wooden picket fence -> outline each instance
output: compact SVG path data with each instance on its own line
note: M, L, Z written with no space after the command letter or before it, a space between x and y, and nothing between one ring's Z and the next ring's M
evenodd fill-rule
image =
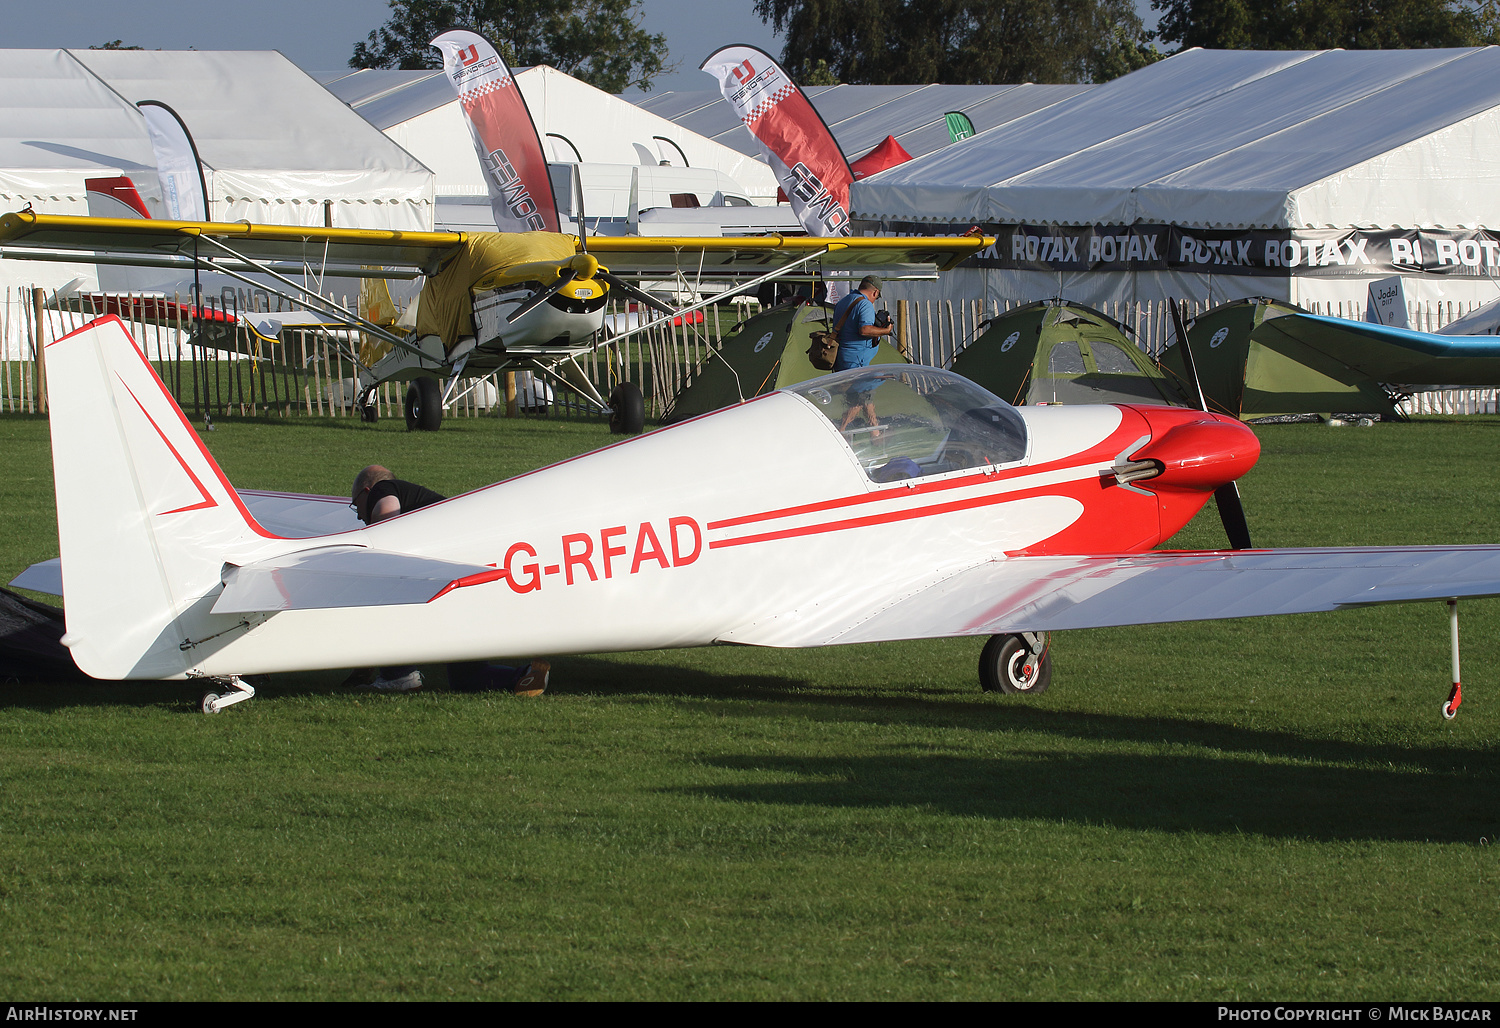
M130 329L185 412L195 420L207 416L289 417L295 415L354 417L355 369L343 354L358 342L342 341L322 330L284 331L282 343L266 344L240 328L231 352L188 346L186 326L127 319ZM648 417L660 417L733 325L759 308L755 305L725 304L689 317L686 324L657 326L619 342L606 344L580 360L586 375L606 397L615 382L634 381L643 390ZM9 288L0 307L0 413L45 413L45 400L39 346L84 324L93 312L57 308L41 290ZM917 363L943 367L981 334L988 320L1027 301L898 300L895 305L897 329ZM1156 357L1173 339L1166 303L1105 303L1099 310L1130 328L1143 352ZM1457 389L1417 394L1401 406L1408 413L1500 413L1500 389ZM508 414L503 376L492 375L456 390L447 417L476 417L488 413ZM1469 312L1476 304L1411 302L1411 326L1430 332ZM555 389L549 416L597 418L597 414L569 390ZM216 298L207 305L258 312L274 312L276 299L263 293ZM381 418L402 416L406 385L387 382L377 389L377 413ZM1362 319L1362 303L1311 304L1312 313ZM612 302L607 325L641 317ZM1190 316L1202 313L1208 305L1201 301L1188 303Z
M289 417L297 414L332 417L355 416L356 369L346 355L359 341L318 329L283 331L281 341L268 344L240 326L235 331L230 351L189 345L187 327L179 318L168 324L138 316L151 300L128 297L118 305L127 326L185 413L196 420L206 416ZM647 402L648 415L659 416L707 356L711 346L740 316L729 306L684 319L688 324L653 326L618 343L607 343L579 360L586 376L606 398L618 381L638 382ZM6 289L0 309L0 413L45 413L45 387L39 355L46 342L72 331L97 315L83 300L58 300L35 288ZM508 414L503 374L462 383L445 413L449 417L473 417L492 412ZM205 299L205 306L228 312L274 313L276 298L263 293ZM596 418L600 415L576 393L554 386L549 416ZM377 417L403 417L406 384L384 382L376 392ZM606 324L635 324L640 315L612 302Z

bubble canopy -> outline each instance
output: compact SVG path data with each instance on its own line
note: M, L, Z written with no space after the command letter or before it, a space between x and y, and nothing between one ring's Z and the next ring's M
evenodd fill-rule
M840 372L798 384L786 390L803 398L829 419L855 454L865 472L875 482L890 482L936 475L978 467L1013 464L1024 459L1028 448L1027 424L1015 408L969 380L945 370L917 365L883 365Z

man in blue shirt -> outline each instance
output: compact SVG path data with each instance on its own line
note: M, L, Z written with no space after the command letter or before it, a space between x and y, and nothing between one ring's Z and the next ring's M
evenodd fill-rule
M878 276L870 275L862 279L857 290L840 300L832 313L833 323L840 326L837 334L838 350L833 370L840 371L868 366L872 362L881 337L892 335L894 326L877 326L874 302L881 297L883 281Z
M862 279L857 290L840 300L833 311L833 323L837 328L838 351L833 368L834 372L867 367L873 360L881 338L892 334L894 326L876 324L875 301L880 298L883 282L878 276L870 275ZM871 438L878 438L881 433L873 401L873 384L852 389L846 394L847 411L841 421L840 430L846 431L857 416L863 415L868 422Z

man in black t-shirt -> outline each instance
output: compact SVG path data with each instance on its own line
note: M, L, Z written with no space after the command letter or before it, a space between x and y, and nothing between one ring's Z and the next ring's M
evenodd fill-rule
M389 469L378 465L364 467L357 475L351 490L351 504L360 520L368 525L444 500L444 496L415 483L397 479ZM531 661L523 669L485 662L470 662L448 665L449 686L458 691L481 691L502 689L520 696L535 697L545 692L551 665L541 661ZM373 676L369 671L355 672L346 683L377 691L414 691L422 686L422 674L413 666L380 668Z

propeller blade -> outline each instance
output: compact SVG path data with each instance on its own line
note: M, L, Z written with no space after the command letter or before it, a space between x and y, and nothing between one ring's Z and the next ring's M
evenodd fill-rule
M1232 549L1239 550L1253 548L1241 497L1235 482L1229 482L1217 489L1214 494L1221 520ZM1209 408L1201 384L1188 340L1188 335L1182 310L1175 301L1170 304L1172 311L1175 337L1181 349L1185 368L1196 392L1200 409L1207 412Z
M586 213L584 201L583 185L581 179L581 171L579 165L573 164L573 173L575 192L578 208L577 226L579 231L581 253L588 254L586 220Z
M664 314L675 315L678 311L650 294L613 274L601 270L596 277L603 279L613 288L638 301Z
M1253 548L1244 510L1236 482L1230 482L1218 488L1215 492L1215 498L1221 519L1232 549L1240 550Z
M1207 412L1209 408L1201 384L1188 340L1188 335L1182 311L1176 301L1168 301L1172 311L1175 337L1182 354L1186 371L1192 382L1198 401L1199 409Z
M535 292L505 319L511 324L528 312L536 308L558 292L576 277L576 273L571 267L562 272L557 282L554 286L541 289Z

